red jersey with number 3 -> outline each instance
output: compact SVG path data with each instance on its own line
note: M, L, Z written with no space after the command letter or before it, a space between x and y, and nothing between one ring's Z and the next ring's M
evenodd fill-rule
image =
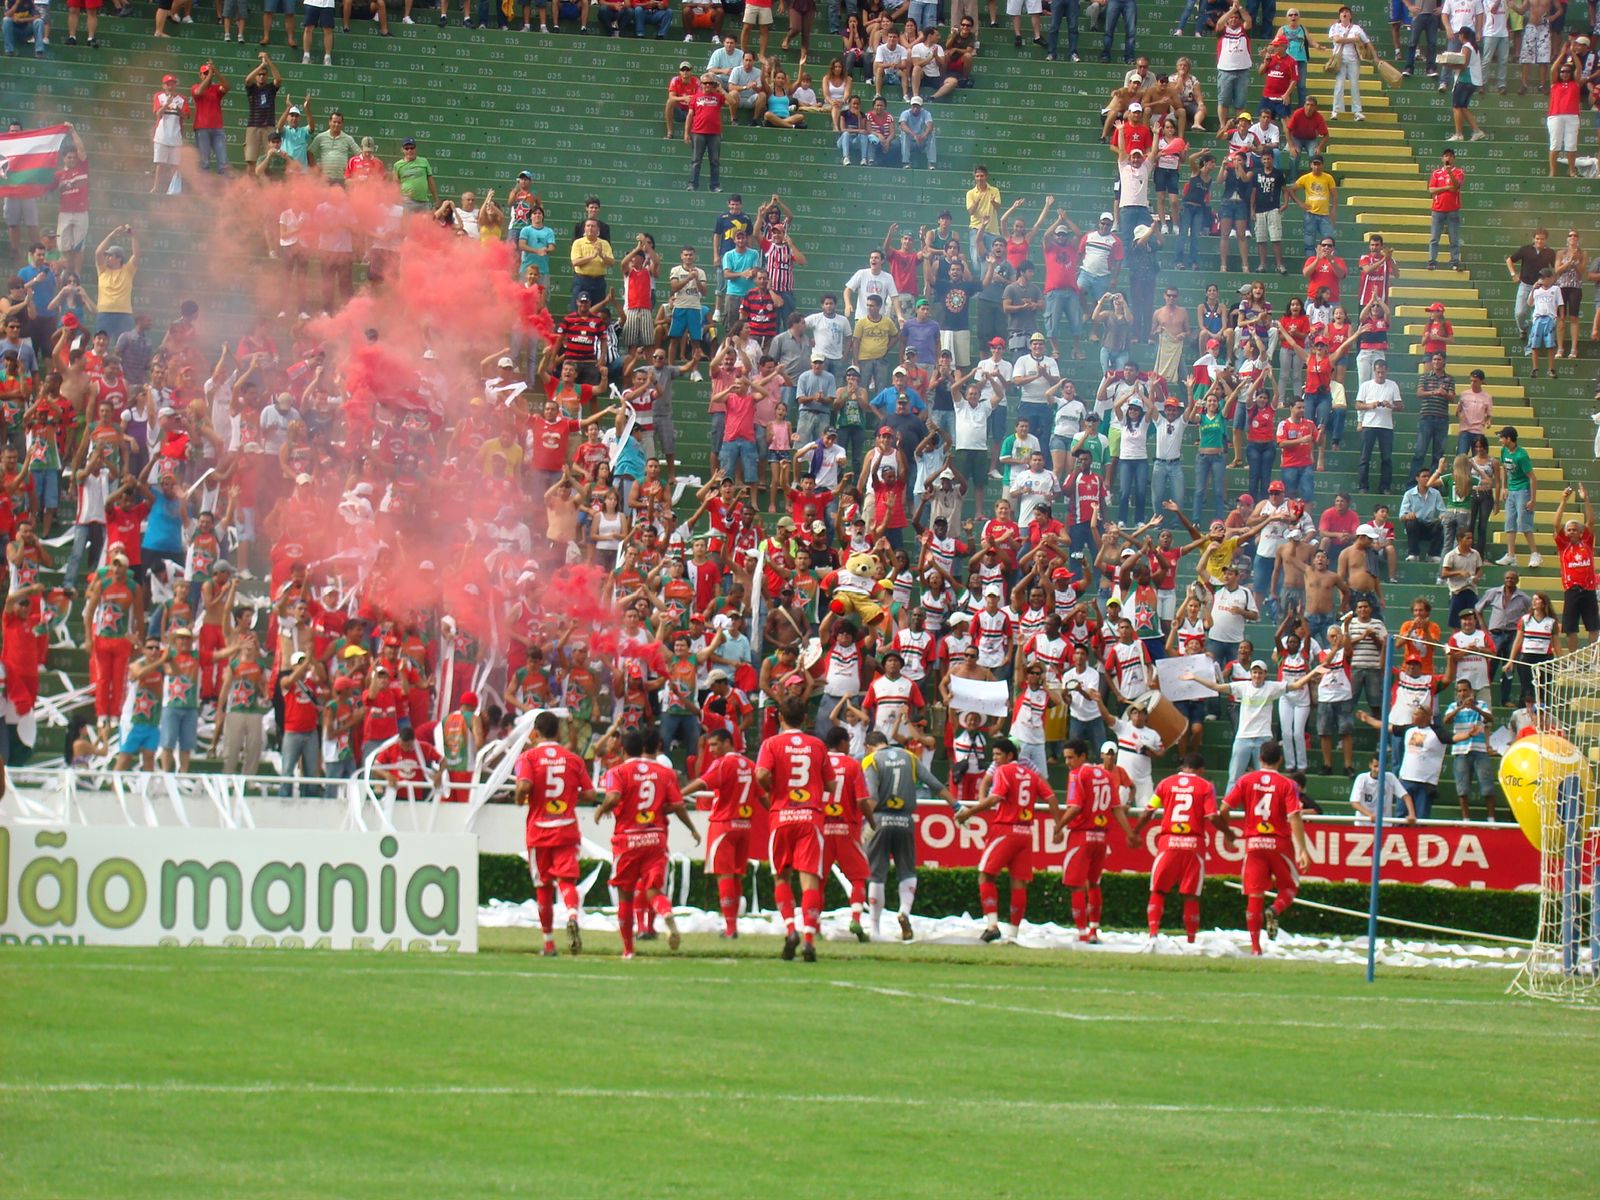
M791 730L781 732L763 743L757 761L758 768L771 773L770 793L774 824L802 821L820 822L835 773L823 741L811 735Z
M579 843L580 837L577 808L590 781L585 761L566 748L554 742L542 742L525 750L518 759L515 769L516 780L530 784L526 839L527 848L564 846Z
M1241 813L1246 852L1281 849L1289 837L1289 816L1301 812L1298 787L1293 781L1275 771L1258 770L1241 777L1223 801L1226 808Z
M709 815L710 822L724 823L735 829L749 829L755 799L760 793L755 764L742 754L731 752L720 757L701 773L701 778L713 791L713 800Z
M1035 808L1040 804L1053 799L1054 794L1047 780L1038 774L1031 766L1019 760L995 767L990 780L990 795L1001 797L994 811L993 824L1025 827L1033 824Z
M676 774L671 768L650 760L635 757L613 768L606 775L605 790L621 797L613 812L615 823L613 843L629 843L643 834L659 835L664 841L668 809L683 802Z
M1103 840L1109 823L1111 810L1120 803L1118 783L1106 768L1096 764L1087 764L1074 771L1070 779L1067 800L1068 805L1078 805L1078 812L1067 822L1067 828L1076 833L1086 833L1094 840Z
M1202 851L1205 847L1205 819L1217 813L1217 802L1214 786L1202 776L1184 770L1163 780L1156 789L1161 811L1161 822L1158 843L1158 850Z
M859 763L847 754L829 752L828 757L834 773L834 780L830 787L825 812L824 833L858 836L863 822L859 801L866 795L866 783L864 773Z

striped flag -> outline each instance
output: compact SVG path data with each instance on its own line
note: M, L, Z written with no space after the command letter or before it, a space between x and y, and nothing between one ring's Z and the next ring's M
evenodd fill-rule
M0 134L0 197L28 198L41 196L53 190L61 149L69 133L65 124L41 129Z

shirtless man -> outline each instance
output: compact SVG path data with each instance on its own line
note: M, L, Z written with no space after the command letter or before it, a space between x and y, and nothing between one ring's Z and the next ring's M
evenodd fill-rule
M1189 336L1190 323L1187 309L1179 303L1179 293L1177 287L1169 286L1164 289L1165 303L1152 313L1150 333L1156 342L1155 371L1166 379L1169 385L1176 391L1184 366L1184 348Z
M1340 553L1337 566L1337 574L1340 583L1347 593L1352 607L1362 599L1370 600L1375 614L1381 615L1383 600L1380 581L1370 570L1369 555L1375 545L1371 526L1363 525L1358 529L1354 543Z
M211 568L211 576L202 585L200 592L201 622L199 636L199 653L201 673L201 699L208 702L216 700L221 672L219 653L228 641L228 618L237 592L238 580L228 562L219 559Z
M1277 549L1271 588L1271 594L1279 597L1283 611L1287 614L1305 613L1307 598L1306 592L1307 574L1316 548L1310 536L1298 528L1292 528Z
M1348 604L1348 590L1339 575L1329 568L1329 558L1326 550L1318 548L1312 557L1311 564L1304 574L1305 614L1312 637L1321 644L1327 644L1327 631L1335 622L1343 604Z

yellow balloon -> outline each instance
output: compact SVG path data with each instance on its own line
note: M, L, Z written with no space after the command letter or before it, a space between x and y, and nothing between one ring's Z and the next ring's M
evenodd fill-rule
M1563 786L1577 787L1586 798L1582 820L1585 833L1593 825L1595 818L1595 801L1588 768L1581 753L1566 739L1554 734L1540 734L1524 738L1513 744L1501 759L1498 775L1503 794L1524 835L1536 849L1554 853L1561 849L1561 831L1554 813ZM1546 823L1548 819L1552 845L1546 845Z

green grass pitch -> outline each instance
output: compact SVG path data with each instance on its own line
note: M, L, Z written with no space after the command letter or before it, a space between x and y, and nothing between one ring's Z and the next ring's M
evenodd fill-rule
M623 964L610 937L594 936L582 958L539 959L527 931L488 930L478 957L185 950L23 950L0 954L0 1192L12 1200L34 1197L776 1197L1440 1197L1593 1195L1593 1153L1600 1137L1600 1015L1504 997L1502 972L1390 971L1369 987L1355 969L1293 964L1046 954L1015 949L824 945L818 965L777 961L775 940L691 938L673 962L660 942Z

